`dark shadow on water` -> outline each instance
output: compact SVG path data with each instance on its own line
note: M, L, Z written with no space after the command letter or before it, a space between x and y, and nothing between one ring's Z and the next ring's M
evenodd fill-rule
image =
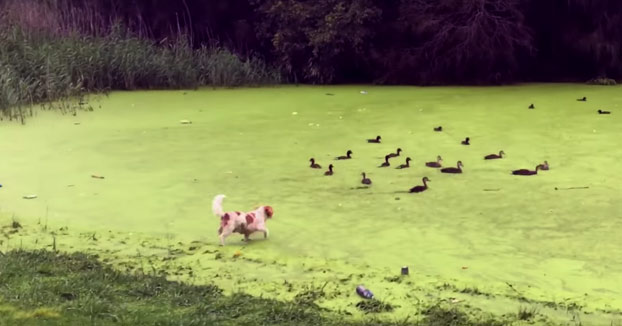
M349 188L352 190L369 189L371 188L368 186L359 186L355 188Z

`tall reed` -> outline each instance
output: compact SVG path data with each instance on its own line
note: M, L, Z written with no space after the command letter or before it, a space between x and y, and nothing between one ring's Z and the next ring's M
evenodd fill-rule
M254 86L281 83L281 76L278 71L255 58L242 59L225 48L211 47L192 48L182 33L171 39L156 42L135 32L118 20L106 25L94 14L80 15L75 8L49 6L56 1L40 2L24 0L24 2L10 1L0 9L0 116L23 121L25 117L31 114L33 104L48 103L47 107L69 110L78 110L83 102L68 107L68 100L84 97L87 93L115 90L194 88L201 86L231 87L236 86ZM24 4L38 9L25 13L15 12L25 10ZM41 10L40 3L48 4Z

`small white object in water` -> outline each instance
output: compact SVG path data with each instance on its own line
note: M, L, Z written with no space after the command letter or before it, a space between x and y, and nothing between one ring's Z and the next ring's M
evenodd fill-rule
M189 120L180 120L180 123L183 124L190 124L193 123Z
M295 111L291 113L293 114L291 115L296 115L299 113Z
M368 92L363 90L359 92L361 93L359 94L367 94Z
M340 207L343 205L340 203L337 205Z
M25 199L33 199L37 198L37 195L33 194L29 195L26 195L22 197Z
M343 117L341 116L339 116L339 119L343 119Z
M321 124L316 124L316 127L319 127L320 125Z

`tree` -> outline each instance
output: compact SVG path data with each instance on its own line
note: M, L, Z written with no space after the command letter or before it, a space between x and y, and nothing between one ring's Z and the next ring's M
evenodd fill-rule
M341 72L349 69L357 63L357 57L364 55L369 40L373 34L373 27L380 15L380 10L373 5L370 0L261 0L256 2L259 15L258 26L258 35L268 43L276 61L286 73L298 80L324 83L328 83L338 80Z
M403 51L414 63L412 68L418 73L415 78L422 82L437 83L441 82L458 83L478 82L495 83L514 79L519 71L521 57L528 56L533 52L532 38L529 30L525 24L523 15L516 0L402 0L399 20L404 28L405 32L412 40L413 45Z

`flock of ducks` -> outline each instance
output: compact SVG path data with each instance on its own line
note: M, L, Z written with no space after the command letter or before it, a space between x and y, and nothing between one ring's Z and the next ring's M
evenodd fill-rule
M425 167L436 168L440 168L440 172L450 174L459 174L463 172L462 168L464 167L462 161L457 161L456 167L448 167L442 168L442 158L439 154L435 161L425 162ZM512 175L534 175L540 170L548 170L549 166L547 160L543 163L536 166L535 170L521 169L512 171ZM380 164L379 168L391 167L390 159L401 156L402 148L397 148L396 152L385 155L384 162ZM428 183L430 180L426 175L422 180L423 185L418 185L410 188L409 192L414 193L422 192L428 189ZM484 156L484 160L502 159L506 153L502 150L497 154L491 154ZM366 172L361 172L362 177L361 184L368 186L372 185L372 180L366 176ZM348 150L345 156L339 156L334 159L338 160L347 160L352 159L353 150ZM406 156L405 163L396 167L396 169L402 169L409 168L412 159ZM310 158L310 168L317 169L323 168L316 162L314 158ZM334 165L330 164L327 171L323 172L325 176L330 176L334 175ZM381 136L378 136L374 139L368 139L367 143L381 143ZM460 143L466 146L471 144L468 137ZM442 127L438 127L433 130L438 131L442 130Z
M457 161L456 167L448 167L442 168L442 157L438 154L436 161L426 162L424 166L432 168L440 168L440 172L450 174L459 174L463 172L462 168L464 167L462 161ZM542 163L537 165L534 170L524 169L512 170L512 175L530 176L535 175L540 171L546 171L550 169L548 162L546 160ZM402 148L397 148L396 152L388 154L384 156L384 161L378 168L390 167L390 159L401 156ZM418 185L410 188L409 193L419 193L428 189L427 183L431 181L427 176L422 178L423 185ZM484 160L502 159L506 153L501 149L497 154L491 154L484 156ZM361 172L362 178L361 183L366 186L371 186L372 180L367 177L365 172ZM352 159L353 150L348 150L345 156L339 156L334 159L338 160L347 160ZM405 163L396 167L396 169L404 169L410 167L411 157L406 157ZM321 165L317 164L314 158L310 158L310 168L315 169L321 169ZM371 139L367 139L367 143L381 143L382 138L379 134L376 138ZM330 176L334 175L334 165L330 164L327 171L323 175ZM470 144L470 138L466 137L460 144L468 147ZM442 132L442 125L432 129L436 132ZM598 114L610 114L610 111L604 111L599 109ZM587 101L585 96L577 101ZM530 104L529 109L535 109L534 104Z

